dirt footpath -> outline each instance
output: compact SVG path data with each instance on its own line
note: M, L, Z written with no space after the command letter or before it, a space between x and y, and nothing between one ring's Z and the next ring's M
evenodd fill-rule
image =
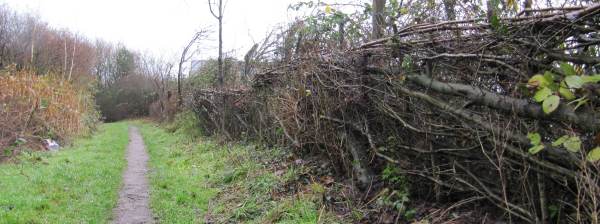
M149 206L149 198L148 181L146 175L148 171L147 165L148 157L141 135L136 127L129 127L129 135L130 141L127 150L127 156L128 166L123 175L123 184L119 194L118 206L114 210L113 223L124 224L153 223L153 216Z

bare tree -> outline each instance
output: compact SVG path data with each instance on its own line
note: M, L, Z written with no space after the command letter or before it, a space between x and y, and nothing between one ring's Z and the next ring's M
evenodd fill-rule
M210 0L208 0L208 3L211 14L218 20L219 37L218 39L219 43L218 50L219 51L218 56L218 82L221 87L224 85L223 62L223 58L222 47L223 43L222 38L222 26L223 14L224 6L222 0L214 0L214 2ZM215 12L213 8L213 4L214 6L215 4L218 11Z
M373 28L372 33L372 39L377 39L381 38L383 34L384 18L384 10L386 2L386 0L373 0L373 5L372 24Z
M206 35L207 31L203 29L194 34L192 38L184 48L181 55L178 66L177 81L178 100L177 104L179 107L182 103L182 95L181 80L183 73L183 66L186 62L192 58L197 51L194 51L190 52L190 49L197 43L201 40L206 37Z
M154 92L157 94L157 98L153 106L152 104L150 110L151 116L157 116L162 120L170 120L176 108L173 108L170 101L169 81L171 72L173 67L174 67L172 63L167 62L161 58L155 58L151 56L146 55L142 57L142 62L141 66L142 68L143 74L152 80L154 88ZM153 107L155 105L154 111L152 111ZM156 114L151 114L154 112Z
M73 42L72 52L71 59L71 63L69 71L68 79L67 80L71 81L72 77L73 69L74 65L74 61L75 55L77 44L77 36L75 36L75 38Z
M259 46L259 44L255 43L252 47L246 54L244 58L244 71L242 75L242 79L244 83L245 82L248 80L248 76L249 76L251 72L252 64L254 58L257 52L256 52Z
M33 69L34 58L35 52L35 40L37 28L37 22L34 21L33 30L32 29L31 40L31 50L30 61L30 65Z
M223 17L224 5L222 0L213 0L215 1L208 0L208 3L211 14L218 20L219 37L218 40L219 44L218 51L219 51L218 56L218 81L219 87L222 91L224 85L223 57L222 46L223 45L222 36L222 23ZM225 119L226 115L225 102L225 97L221 95L221 112L224 116L221 116L220 124L222 132L227 135L225 128ZM214 4L218 11L214 11L213 6Z
M66 31L63 32L64 46L64 56L63 73L63 77L66 77L67 69L67 61L68 57L67 48L67 44Z
M530 9L531 11L532 5L532 0L525 0L523 3L523 7L525 11L525 15L528 16L532 15L531 14Z
M456 4L456 0L443 0L444 9L446 13L447 20L450 21L456 20L456 12L455 8Z

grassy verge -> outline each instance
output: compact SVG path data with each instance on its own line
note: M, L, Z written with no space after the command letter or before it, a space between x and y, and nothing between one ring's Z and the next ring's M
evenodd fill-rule
M160 128L148 123L140 123L139 126L147 149L150 155L149 165L151 170L149 176L150 184L151 208L160 223L198 223L203 222L203 215L207 209L209 199L215 195L217 190L208 184L211 174L220 167L224 160L220 150L216 150L215 145L208 142L202 142L196 145L192 144L191 138L181 134L171 134Z
M124 154L128 141L127 124L123 123L103 124L96 135L90 138L77 140L73 145L56 153L36 152L25 152L20 158L18 163L0 165L0 223L106 223L112 215L112 209L116 203L122 176L122 172L125 165Z
M239 146L232 148L227 161L223 169L213 182L222 189L213 201L209 216L214 223L339 223L343 222L328 212L323 203L325 188L321 184L309 181L305 177L306 171L304 166L285 162L287 157L282 151L274 149L264 149L251 146L243 147Z
M301 170L292 166L282 166L280 162L285 156L281 151L261 149L250 145L237 145L221 146L210 140L190 137L181 129L171 128L172 133L148 123L140 123L141 132L150 155L151 208L161 223L302 223L336 223L335 217L322 210L322 187L317 184L306 186L306 189L289 191L285 190L295 179Z

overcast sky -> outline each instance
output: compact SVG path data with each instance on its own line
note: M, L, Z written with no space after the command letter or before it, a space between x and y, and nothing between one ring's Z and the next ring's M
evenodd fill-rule
M217 25L217 20L210 14L206 0L0 0L0 3L6 3L15 10L36 13L53 27L66 28L90 38L99 38L116 43L120 42L131 48L144 52L148 52L169 58L173 58L189 40L198 28L212 26L213 32L211 36L212 41L207 42L203 57L216 55ZM224 16L224 51L234 50L239 58L255 42L260 41L270 29L276 25L291 21L295 18L295 13L287 10L288 5L298 0L223 0L227 2Z

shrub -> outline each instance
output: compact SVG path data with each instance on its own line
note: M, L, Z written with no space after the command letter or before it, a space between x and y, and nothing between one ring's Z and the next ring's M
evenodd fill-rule
M58 76L50 74L43 76L38 76L31 72L14 70L9 68L0 72L0 119L0 149L3 150L10 146L15 146L16 142L23 143L28 146L40 148L42 138L50 138L67 141L73 137L88 134L97 123L99 115L94 106L91 90L79 88Z
M167 130L171 132L175 132L182 133L191 137L195 138L203 135L204 134L203 130L199 124L199 120L194 112L187 110L181 112L176 115L174 121L167 126Z

